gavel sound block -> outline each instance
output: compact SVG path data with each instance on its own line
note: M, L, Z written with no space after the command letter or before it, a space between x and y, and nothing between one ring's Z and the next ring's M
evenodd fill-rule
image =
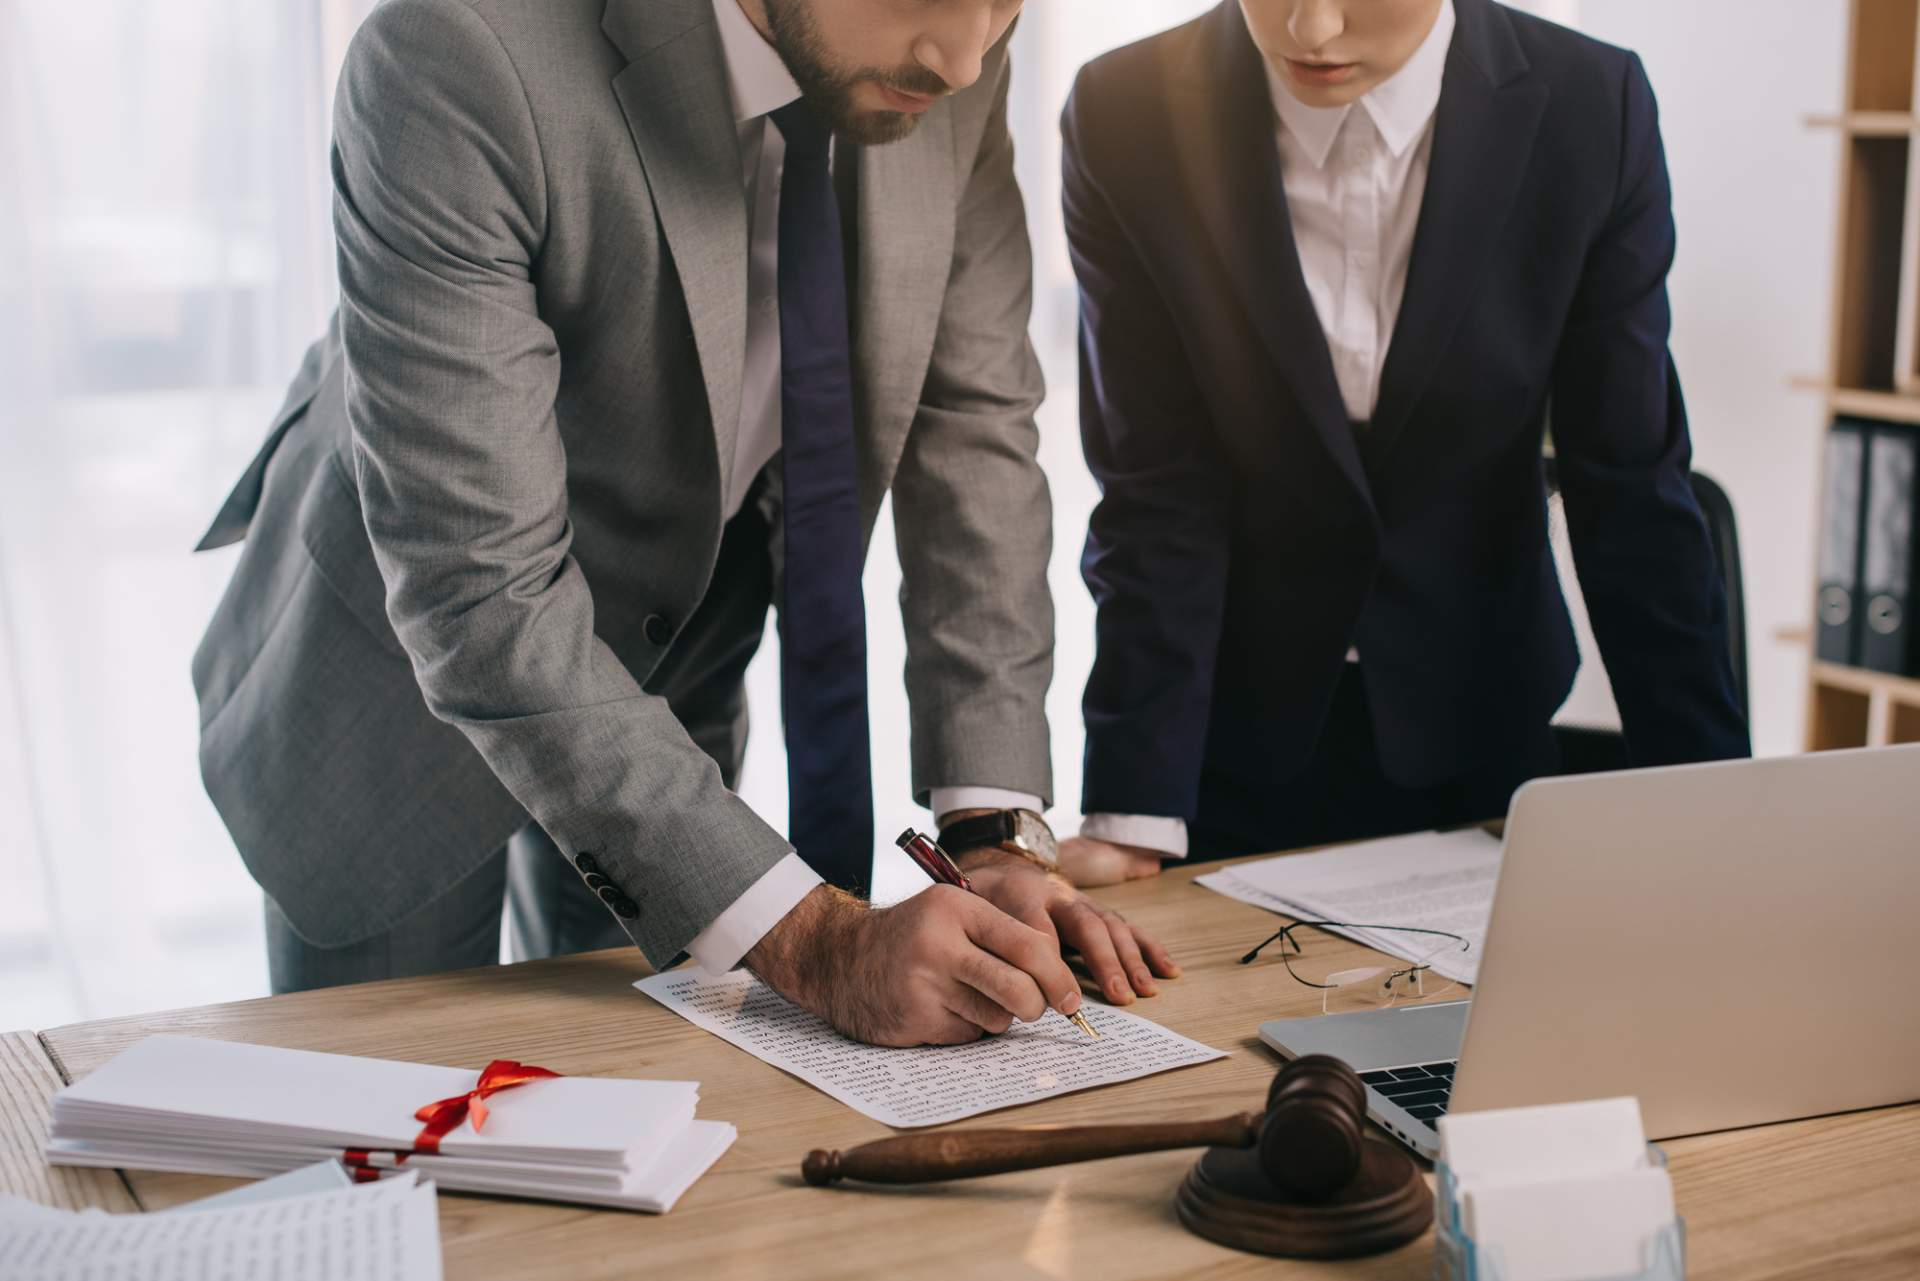
M1402 1149L1364 1134L1364 1087L1350 1068L1338 1059L1315 1055L1293 1060L1280 1071L1269 1089L1266 1110L1197 1122L962 1131L892 1137L843 1152L811 1151L802 1164L803 1178L819 1187L844 1179L896 1185L974 1177L1144 1152L1203 1146L1208 1148L1180 1187L1175 1204L1182 1223L1199 1235L1237 1249L1287 1257L1332 1258L1382 1253L1421 1236L1433 1219L1432 1197L1413 1160Z

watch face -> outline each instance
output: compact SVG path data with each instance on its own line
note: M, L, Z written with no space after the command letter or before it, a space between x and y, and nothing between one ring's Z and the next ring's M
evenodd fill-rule
M1053 833L1041 817L1029 811L1023 809L1014 811L1015 827L1014 842L1051 866L1058 866L1057 844Z

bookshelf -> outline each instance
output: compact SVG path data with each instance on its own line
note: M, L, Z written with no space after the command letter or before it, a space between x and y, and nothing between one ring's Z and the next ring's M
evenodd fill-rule
M1845 101L1838 112L1809 122L1839 131L1842 142L1830 364L1824 387L1828 422L1842 416L1901 424L1920 424L1920 113L1920 0L1849 0ZM1920 679L1824 662L1815 657L1809 663L1808 751L1920 741Z

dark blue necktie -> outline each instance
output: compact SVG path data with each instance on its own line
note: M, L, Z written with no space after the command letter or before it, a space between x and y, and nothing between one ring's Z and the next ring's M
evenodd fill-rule
M848 309L840 217L829 166L831 129L803 100L771 113L787 144L779 208L778 251L784 513L784 589L780 609L783 715L789 763L790 839L803 859L827 881L864 896L868 891L874 840L866 674L866 643L861 575L863 551L857 483Z

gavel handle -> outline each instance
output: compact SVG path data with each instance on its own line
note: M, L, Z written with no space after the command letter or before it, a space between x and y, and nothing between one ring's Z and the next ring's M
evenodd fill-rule
M876 1183L921 1183L1053 1166L1130 1154L1201 1146L1250 1147L1258 1140L1260 1113L1243 1114L1197 1122L1066 1127L1045 1126L892 1136L845 1151L814 1150L803 1160L802 1175L812 1186L824 1186L844 1178Z

